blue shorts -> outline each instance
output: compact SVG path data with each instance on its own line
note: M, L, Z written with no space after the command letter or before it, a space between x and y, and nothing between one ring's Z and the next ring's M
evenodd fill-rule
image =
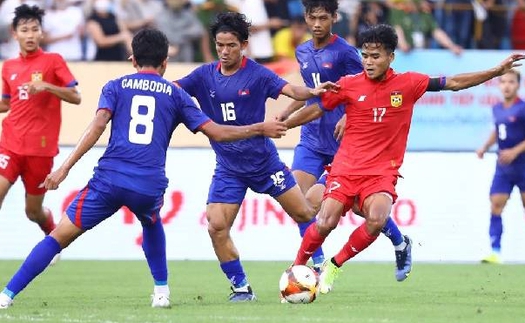
M163 204L163 195L157 196L148 196L100 181L96 179L91 179L86 187L81 190L66 210L66 213L71 221L79 228L84 230L88 230L94 227L117 212L123 206L128 207L143 224L151 224L160 219L160 210Z
M497 194L506 194L510 195L515 185L519 188L520 192L525 192L525 165L507 166L503 166L497 165L491 186L490 191L490 195Z
M316 178L319 178L324 172L324 166L331 164L333 160L334 155L328 155L317 152L312 150L301 144L300 144L295 147L292 166L292 170L299 170L307 173L312 175Z
M254 192L267 194L275 198L281 195L291 188L295 186L296 182L289 168L279 160L273 167L263 174L255 176L248 174L242 176L227 169L218 164L213 175L209 191L207 203L218 203L241 204L249 187Z

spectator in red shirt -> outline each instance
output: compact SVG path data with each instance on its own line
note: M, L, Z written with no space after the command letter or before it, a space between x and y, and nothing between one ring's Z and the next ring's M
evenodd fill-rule
M0 142L0 206L13 183L21 176L26 191L25 210L27 217L38 224L43 232L47 235L56 227L50 209L43 207L44 196L46 191L43 184L46 177L52 170L54 156L58 154L58 139L61 122L61 100L78 105L82 99L76 88L77 82L68 68L64 60L59 54L44 52L40 47L40 42L43 38L42 25L43 10L36 6L29 6L24 4L16 8L12 26L14 37L19 43L20 53L19 57L6 60L2 67L2 99L0 103L0 112L10 112L3 121Z
M517 0L517 6L514 13L511 24L511 41L513 49L525 49L525 0Z
M415 72L397 73L389 66L394 60L398 39L393 26L377 25L361 33L358 38L364 69L362 73L342 77L338 82L340 89L336 92L329 92L322 94L322 104L313 104L300 110L286 121L287 127L292 128L306 123L322 116L325 110L331 110L341 104L345 104L347 121L341 145L335 156L327 182L325 194L316 225L312 225L306 230L294 264L304 265L312 254L338 224L341 217L356 201L365 218L365 222L352 233L344 246L337 254L324 264L320 279L320 291L327 294L332 288L334 280L343 264L373 243L381 231L390 213L397 196L395 188L397 180L400 176L399 169L403 162L414 105L419 98L427 91L451 90L455 91L475 86L509 71L512 67L522 65L515 62L525 59L525 55L513 54L497 66L485 71L461 74L450 77L433 77Z

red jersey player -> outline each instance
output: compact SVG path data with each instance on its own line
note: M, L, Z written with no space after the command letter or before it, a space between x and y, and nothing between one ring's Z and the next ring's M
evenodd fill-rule
M459 90L475 86L509 71L512 67L522 65L515 62L524 59L525 55L515 54L504 60L500 65L485 71L455 75L451 77L433 77L415 72L397 73L390 68L397 45L397 37L394 29L387 25L377 25L361 33L359 38L364 72L343 77L338 82L340 89L336 92L328 92L322 95L322 107L314 105L303 108L290 117L286 122L289 128L301 125L319 117L323 114L323 109L330 110L341 104L346 104L347 121L343 138L333 162L317 223L309 227L304 236L294 264L305 264L311 255L337 225L342 215L357 201L366 221L353 231L343 248L332 258L323 265L323 270L320 276L320 292L325 293L330 291L341 266L376 240L386 220L397 197L395 187L405 152L414 104L426 91Z
M0 142L0 205L15 181L21 176L26 192L26 215L32 221L37 223L45 234L49 234L55 226L51 212L42 205L46 190L43 184L46 177L52 170L53 158L58 152L58 139L61 121L61 100L78 105L81 100L80 95L76 88L77 83L62 57L58 54L44 52L39 45L42 38L42 18L45 11L36 6L29 6L24 4L15 9L15 16L12 22L13 36L19 43L20 51L19 57L4 61L2 68L2 99L0 103L0 112L9 112L3 121Z

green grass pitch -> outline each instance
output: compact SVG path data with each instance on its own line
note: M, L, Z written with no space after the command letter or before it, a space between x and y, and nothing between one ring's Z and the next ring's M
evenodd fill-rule
M255 303L228 304L229 284L221 273L217 262L197 261L173 261L169 263L172 309L154 309L150 307L149 296L152 290L152 283L145 261L61 261L54 267L49 268L16 298L14 307L0 311L0 322L5 323L19 322L122 323L186 322L190 323L249 322L391 323L473 323L488 322L492 323L525 322L525 265L505 265L415 264L412 274L405 282L399 283L394 280L393 263L370 263L350 262L345 265L344 271L336 282L334 291L327 295L320 295L314 303L305 305L280 304L278 297L278 279L288 264L283 262L248 262L244 264L251 283L259 299ZM19 266L21 261L0 261L0 285L4 285Z

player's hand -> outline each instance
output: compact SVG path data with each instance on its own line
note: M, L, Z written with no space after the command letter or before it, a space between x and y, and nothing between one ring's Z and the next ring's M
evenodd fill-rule
M340 85L329 81L328 82L324 82L315 88L310 90L310 93L315 96L317 96L328 91L329 90L333 92L337 92L339 90L340 86Z
M481 148L477 150L476 151L476 155L477 155L479 159L483 159L485 152L486 152L485 149Z
M340 141L342 138L344 134L346 122L346 114L342 116L342 117L337 123L334 130L334 138L338 141Z
M263 135L267 137L274 138L280 138L283 136L285 136L287 128L284 122L280 121L268 121L263 123Z
M525 56L524 54L512 54L502 62L500 64L498 67L499 69L499 75L501 75L505 74L511 69L515 67L521 66L522 64L516 62L523 60Z
M49 84L43 81L34 81L27 83L23 84L23 88L30 94L32 95L33 94L39 93L44 91L47 90L48 86L47 85Z
M61 167L60 168L53 172L47 175L45 180L44 183L44 187L48 190L56 190L59 186L59 185L67 176L69 171L66 170Z
M518 155L518 154L515 150L511 148L512 149L504 149L499 151L498 157L498 161L500 164L504 164L506 165L512 163Z

